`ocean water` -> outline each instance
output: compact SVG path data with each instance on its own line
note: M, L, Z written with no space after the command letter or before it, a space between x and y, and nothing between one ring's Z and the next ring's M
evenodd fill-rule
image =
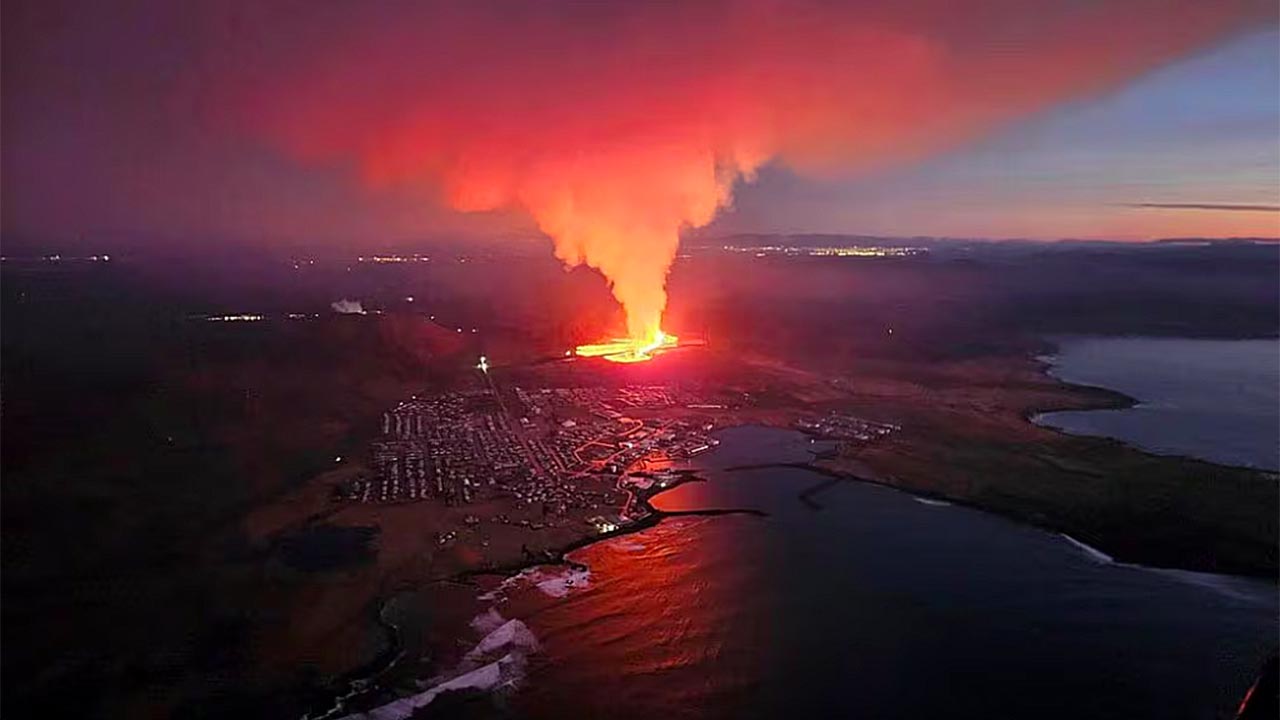
M635 534L589 546L572 555L583 568L541 568L509 581L486 597L493 605L476 618L477 648L485 645L490 663L458 681L494 688L499 716L529 718L994 718L1227 718L1276 644L1279 611L1275 584L1236 577L1158 571L1112 563L1106 556L1066 538L971 509L928 503L894 490L783 468L728 472L734 464L806 457L806 439L790 431L748 427L723 431L719 449L699 460L711 482L683 485L654 501L666 509L753 507L769 516L684 517ZM509 649L493 639L500 630L522 641ZM798 494L822 486L802 503Z
M1188 455L1217 463L1280 470L1280 340L1216 340L1149 338L1103 338L1081 337L1059 339L1059 353L1052 358L1051 374L1067 382L1103 387L1122 392L1139 401L1132 409L1054 412L1038 415L1037 423L1075 434L1112 437L1155 453Z

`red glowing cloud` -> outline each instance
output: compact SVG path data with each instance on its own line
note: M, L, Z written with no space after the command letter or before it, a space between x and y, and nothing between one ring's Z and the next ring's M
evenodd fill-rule
M372 186L419 185L461 210L523 208L554 241L557 255L569 265L585 263L603 272L627 313L630 336L638 341L655 338L666 301L664 286L682 228L707 224L731 199L734 185L771 161L809 172L857 171L943 149L1053 103L1098 91L1271 17L1273 3L1248 0L1091 2L983 0L966 3L926 0L913 2L507 3L481 3L370 10L364 3L337 10L298 5L304 16L262 10L236 14L227 36L214 41L218 65L233 54L239 70L218 71L238 126L309 162L349 166Z

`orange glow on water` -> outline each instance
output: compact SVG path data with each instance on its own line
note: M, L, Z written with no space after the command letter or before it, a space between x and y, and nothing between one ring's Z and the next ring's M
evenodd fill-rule
M602 343L580 345L575 350L575 354L580 357L601 357L612 362L631 363L648 361L662 352L677 347L678 338L657 329L646 341L630 338L614 338Z

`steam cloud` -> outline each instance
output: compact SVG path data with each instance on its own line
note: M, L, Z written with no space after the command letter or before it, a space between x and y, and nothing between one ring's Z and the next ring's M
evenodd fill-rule
M341 314L366 314L366 310L364 309L360 300L341 299L331 303L331 309L335 312Z
M630 337L652 339L666 304L665 281L683 229L705 225L731 201L733 186L771 161L808 173L853 172L910 159L968 140L1004 122L1066 100L1097 92L1274 16L1273 2L1144 0L1105 2L998 0L885 2L525 3L445 4L373 9L364 4L316 9L308 5L238 11L214 47L233 46L241 69L225 77L229 106L250 109L234 121L308 162L354 168L371 187L400 185L440 194L460 211L522 207L554 242L556 255L569 266L585 263L603 273L626 314Z

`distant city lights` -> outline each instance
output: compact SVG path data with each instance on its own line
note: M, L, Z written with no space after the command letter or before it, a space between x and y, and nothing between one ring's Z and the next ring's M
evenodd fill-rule
M265 320L267 316L259 314L233 314L231 315L225 315L209 316L203 319L213 322L253 322Z
M363 256L358 257L358 262L362 263L385 264L412 263L425 263L431 260L429 256L414 253L409 255L397 255L399 254Z
M832 246L814 247L790 246L747 246L725 245L720 248L727 252L749 254L759 257L778 256L841 257L908 257L928 253L927 248L908 246Z
M255 322L269 320L273 318L297 321L316 319L322 317L317 313L286 313L274 316L258 313L243 312L239 313L212 315L191 315L188 319L212 322Z
M20 257L0 256L0 262L45 262L49 263L70 262L110 262L111 256L107 254L97 254L86 256L64 256L56 253L37 257L32 256Z

